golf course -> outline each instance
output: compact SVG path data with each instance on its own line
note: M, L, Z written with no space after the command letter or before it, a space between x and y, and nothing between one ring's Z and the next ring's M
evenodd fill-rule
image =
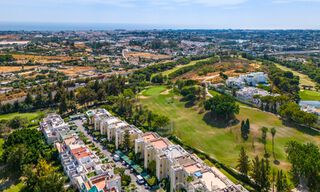
M230 126L223 125L214 121L208 113L199 113L200 109L198 106L189 106L184 102L180 102L181 96L175 95L164 86L153 86L141 92L139 102L155 113L165 115L170 118L173 126L173 134L181 139L185 143L203 151L220 161L232 167L236 166L239 153L241 146L245 148L251 159L258 154L261 158L264 153L264 149L263 145L260 141L261 133L261 128L265 127L269 128L267 139L267 150L272 155L272 137L270 131L272 127L276 128L274 149L275 157L279 162L278 164L273 164L274 167L280 168L285 170L289 170L290 166L286 158L285 148L287 141L294 140L301 142L311 142L320 144L320 133L304 128L296 128L285 126L278 116L243 104L240 104L240 113L236 116L239 121L249 119L251 127L250 135L248 141L244 142L241 137L240 132L240 123ZM273 161L274 157L271 155L270 160Z

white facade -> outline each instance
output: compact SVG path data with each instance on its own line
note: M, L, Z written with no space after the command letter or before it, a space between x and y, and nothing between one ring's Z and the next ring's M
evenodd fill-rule
M266 74L262 72L254 72L256 73L251 73L243 75L241 75L238 77L229 77L226 81L226 85L231 88L234 88L241 89L245 87L245 85L252 86L256 86L259 84L265 84L268 82L268 78Z
M40 124L40 128L42 131L45 137L48 144L52 144L57 141L61 141L61 133L67 132L70 130L69 127L59 115L55 114L50 114L45 118L44 118L42 122Z

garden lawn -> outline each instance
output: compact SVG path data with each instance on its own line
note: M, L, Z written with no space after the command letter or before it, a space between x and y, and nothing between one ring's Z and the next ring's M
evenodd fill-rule
M250 119L251 128L250 139L244 143L240 135L240 122L236 125L228 127L224 127L220 124L212 120L208 114L199 114L199 107L186 107L185 103L180 101L180 96L173 96L171 92L168 93L165 86L155 86L143 91L140 97L140 103L147 107L155 113L168 116L173 123L173 133L185 143L203 151L229 166L235 167L241 146L244 146L251 158L257 155L262 157L264 153L263 146L259 140L261 133L260 129L264 126L269 128L275 127L277 131L275 138L275 153L276 157L281 163L275 166L289 171L290 165L286 160L285 147L286 143L291 140L296 140L302 142L312 142L320 145L320 136L318 132L314 132L307 129L299 129L284 126L279 118L273 114L261 111L240 103L240 114L236 116L239 121L243 120ZM267 148L270 154L272 154L271 135L269 131L268 136ZM271 161L274 161L271 156Z
M299 93L301 100L312 101L320 101L320 92L313 91L309 90L301 90Z

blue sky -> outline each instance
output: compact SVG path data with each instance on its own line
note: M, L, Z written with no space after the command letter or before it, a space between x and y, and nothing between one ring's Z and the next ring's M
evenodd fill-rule
M54 23L111 23L134 24L150 24L156 26L165 26L179 28L235 28L258 29L320 29L320 0L0 0L0 22L31 22Z

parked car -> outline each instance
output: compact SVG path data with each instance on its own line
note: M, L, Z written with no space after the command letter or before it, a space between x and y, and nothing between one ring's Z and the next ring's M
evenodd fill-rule
M116 162L120 161L120 159L119 155L115 154L113 157L113 160Z
M146 183L145 182L144 186L146 190L148 190L152 188Z
M141 175L137 175L137 182L139 185L143 185L145 182L142 176Z

